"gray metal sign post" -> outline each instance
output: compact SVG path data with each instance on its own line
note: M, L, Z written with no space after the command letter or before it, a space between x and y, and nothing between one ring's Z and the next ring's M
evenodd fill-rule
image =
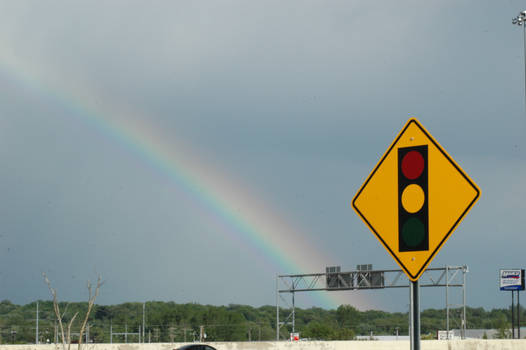
M411 334L410 338L411 350L420 350L420 320L419 297L419 284L418 280L411 283L410 293L411 313L411 327L410 334Z
M520 301L519 296L520 290L517 290L517 327L518 339L521 339L520 330Z
M512 303L511 306L511 316L512 334L512 339L515 339L515 331L514 324L515 326L514 308L514 290L511 290Z

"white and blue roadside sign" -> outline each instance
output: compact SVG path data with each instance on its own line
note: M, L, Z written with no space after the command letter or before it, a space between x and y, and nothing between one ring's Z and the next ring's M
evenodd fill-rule
M500 290L508 291L519 290L524 290L525 286L524 269L500 269Z

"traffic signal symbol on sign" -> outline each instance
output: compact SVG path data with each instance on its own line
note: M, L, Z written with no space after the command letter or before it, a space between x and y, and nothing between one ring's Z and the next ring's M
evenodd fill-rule
M398 148L398 204L399 252L420 251L429 250L429 224L428 201L428 168L427 145L421 146Z
M416 119L410 119L387 150L352 200L352 207L404 271L411 281L417 280L480 196L480 191L476 185L459 166Z

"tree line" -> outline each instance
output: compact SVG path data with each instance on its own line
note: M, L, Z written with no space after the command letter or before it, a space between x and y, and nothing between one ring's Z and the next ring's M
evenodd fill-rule
M213 306L193 303L179 304L172 302L151 301L144 303L144 333L142 332L143 324L143 303L124 303L116 305L94 305L88 321L83 341L98 343L149 342L178 342L198 340L202 331L206 336L206 341L252 341L276 339L276 306L255 307L244 305ZM408 313L380 311L376 310L360 311L349 305L342 305L336 309L329 310L315 307L304 309L296 307L294 316L295 330L303 338L326 340L344 340L353 339L358 335L381 335L408 334ZM17 305L5 300L0 303L0 342L23 344L36 342L36 318L37 301L24 305ZM466 307L467 328L476 329L506 329L511 327L511 309L490 309ZM52 301L39 301L38 341L42 343L60 341L57 334L57 324ZM428 309L421 312L421 334L435 335L437 330L446 328L446 309ZM63 321L67 323L77 312L85 313L88 306L87 302L70 303L60 302L60 309L65 310ZM291 319L291 310L280 308L280 322L287 321L280 329L280 339L287 339L292 330ZM461 309L450 309L450 328L460 328ZM78 329L81 321L74 319L73 328ZM79 334L72 333L73 342L78 341ZM526 319L526 314L521 307L521 321ZM505 337L507 332L501 332Z

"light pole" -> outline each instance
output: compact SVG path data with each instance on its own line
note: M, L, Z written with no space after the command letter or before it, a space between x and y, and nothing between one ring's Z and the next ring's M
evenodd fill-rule
M518 15L518 16L512 19L512 23L523 27L523 31L524 35L523 34L524 44L524 61L525 69L524 67L525 81L525 112L526 110L526 22L526 10L522 10ZM520 314L519 316L520 311L519 296L520 290L517 290L517 298L518 302L517 309L517 319L518 339L521 339L520 332ZM512 331L513 329L513 292L512 290Z
M526 107L526 22L526 10L519 12L518 16L512 19L512 24L518 25L523 27L524 35L524 59L525 71L524 69L525 77L524 81L525 87L525 92L524 90L525 96L525 109Z

